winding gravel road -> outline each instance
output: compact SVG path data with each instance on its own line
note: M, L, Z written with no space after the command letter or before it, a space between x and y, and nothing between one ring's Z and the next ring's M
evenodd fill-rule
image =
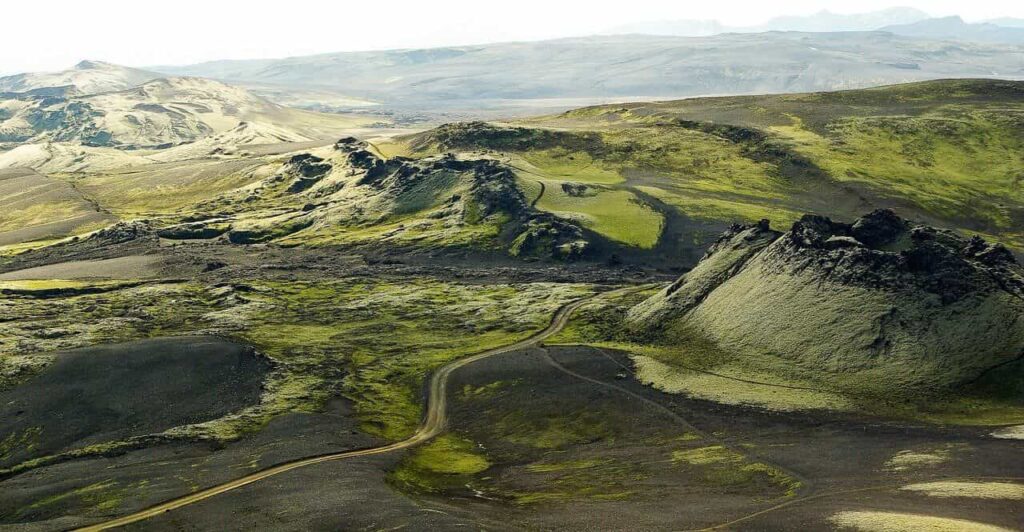
M282 464L218 485L162 503L144 510L108 521L77 529L84 532L108 530L144 520L172 510L178 509L289 471L326 462L358 457L388 453L410 448L430 440L443 432L447 424L447 384L452 373L465 366L489 357L535 346L563 329L572 313L585 304L597 298L619 295L643 289L650 285L636 287L628 287L601 293L569 303L557 311L548 327L519 342L485 351L472 356L454 361L437 370L431 378L426 416L416 433L406 440L379 447L335 453L302 459Z

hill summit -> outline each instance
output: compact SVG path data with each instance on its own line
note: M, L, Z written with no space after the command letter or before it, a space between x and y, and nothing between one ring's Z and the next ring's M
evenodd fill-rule
M69 93L75 95L84 95L124 90L163 76L160 74L100 61L83 60L70 69L58 72L28 73L0 77L0 92L14 93L34 91L58 87L66 87Z

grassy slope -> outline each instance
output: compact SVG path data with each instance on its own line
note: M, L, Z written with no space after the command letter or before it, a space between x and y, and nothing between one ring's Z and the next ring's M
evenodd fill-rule
M652 185L663 190L651 192L695 215L749 220L776 211L773 220L790 221L795 211L815 211L842 217L856 215L860 205L847 199L864 198L874 205L893 205L906 212L944 225L991 235L1020 248L1024 243L1024 193L1019 185L1024 173L1024 83L964 80L930 82L835 93L697 99L671 102L587 108L532 122L540 126L632 132L641 141L640 153L658 153L666 136L689 135L688 144L701 145L699 132L709 133L725 144L705 157L724 157L726 146L739 147L748 160L761 161L762 172L713 159L714 174L692 168L700 160L692 156L693 148L661 158L666 162L660 170L685 184L672 186ZM633 156L636 167L654 169L652 161ZM747 132L764 134L764 141L751 141Z
M892 207L908 217L993 237L1017 248L1024 248L1024 193L1018 184L1024 177L1024 83L962 80L919 83L848 92L699 99L592 107L518 122L518 129L443 128L406 139L405 148L393 143L387 150L417 155L447 151L479 152L507 161L518 169L528 197L539 197L538 208L583 221L589 228L613 240L646 249L666 228L666 207L694 222L677 230L685 244L699 247L710 239L706 224L724 225L768 218L783 228L807 211L849 220L875 207ZM565 197L560 187L565 183L585 183L605 201Z
M215 422L189 427L179 434L215 438L231 438L261 425L272 416L291 411L315 409L331 396L343 395L351 399L365 430L389 440L408 437L419 423L422 383L428 372L456 358L519 340L546 326L557 307L591 292L589 286L534 283L510 285L469 285L422 279L396 281L349 278L326 282L291 282L253 281L238 291L192 283L158 284L121 287L111 280L97 283L109 288L102 293L47 298L11 297L0 299L0 312L27 317L0 325L0 388L15 384L48 363L54 350L157 336L211 333L240 338L253 344L275 362L275 370L268 380L261 404ZM82 281L16 281L4 286L24 291L97 285Z
M96 229L113 221L113 217L100 211L69 184L28 170L15 169L0 171L0 247L25 242L52 239L70 232L84 232Z
M624 321L626 312L656 292L652 290L586 304L574 314L562 332L548 340L549 344L583 344L623 350L633 354L637 378L664 391L729 404L750 405L778 411L821 410L868 413L874 415L962 425L1008 425L1024 423L1024 406L1020 401L1022 385L1019 378L1008 383L1006 377L991 383L982 381L951 393L947 390L924 393L920 386L912 388L918 395L901 394L899 380L918 371L920 363L867 376L852 372L848 375L832 373L823 381L813 367L801 367L798 361L777 359L771 356L737 356L737 351L727 349L684 327L677 327L664 338L653 340L630 333ZM841 393L837 383L860 385L859 393ZM1001 375L1020 374L1018 369L1009 366Z
M1024 193L1018 183L1024 176L1024 83L967 80L931 82L835 93L715 98L593 107L518 122L519 129L440 129L377 144L380 153L422 156L451 151L499 159L517 169L522 188L537 208L574 221L618 244L678 257L692 256L729 224L767 218L782 229L807 211L849 220L875 207L895 207L902 215L938 225L981 234L1024 249ZM276 170L277 159L241 159L220 161L200 160L67 179L104 208L121 217L185 216L210 197L252 184ZM396 209L391 216L347 226L315 226L286 238L288 244L323 244L390 241L403 245L435 247L492 241L498 232L494 223L467 227L455 234L435 215L436 201ZM266 226L260 219L301 205L240 203L248 192L242 189L218 210L239 210L239 221ZM266 222L277 228L282 221L271 217ZM348 206L338 216L351 218ZM372 213L383 206L364 205Z

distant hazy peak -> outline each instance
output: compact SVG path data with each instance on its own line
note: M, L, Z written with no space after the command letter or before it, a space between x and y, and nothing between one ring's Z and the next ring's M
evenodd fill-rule
M82 60L73 67L73 70L81 70L104 69L110 70L111 69L129 69L129 67L122 67L108 62L89 60Z
M100 61L90 60L83 60L67 70L56 72L47 72L25 73L0 78L0 92L22 92L61 87L70 87L79 94L88 94L124 90L158 77L160 74Z
M894 25L887 26L881 29L903 36L920 37L965 41L1013 44L1024 44L1024 28L999 26L991 23L968 23L958 16L947 16L949 17L932 18L908 24Z
M1024 19L1020 18L1004 17L993 19L984 21L984 22L998 26L1008 28L1024 28Z
M610 34L633 33L673 36L709 36L724 33L756 33L768 31L795 31L818 32L859 31L873 31L888 25L906 24L928 19L928 14L915 8L905 7L894 7L873 12L850 14L838 14L827 10L823 10L811 15L800 15L776 17L763 24L751 26L727 26L716 20L685 20L640 22L619 26L604 32Z

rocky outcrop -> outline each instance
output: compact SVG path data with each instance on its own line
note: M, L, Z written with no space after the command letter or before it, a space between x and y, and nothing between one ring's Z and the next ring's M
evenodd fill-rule
M436 219L444 219L447 226L459 227L495 224L500 226L498 239L511 255L521 257L540 257L575 260L586 256L591 247L581 228L573 223L534 209L529 203L518 185L515 173L505 165L493 159L467 159L446 155L416 159L397 157L385 160L377 156L366 143L353 138L343 138L334 145L348 166L363 175L357 175L354 185L372 188L377 195L392 199L393 209L404 210L429 208L431 201L441 202L440 208L432 216Z
M850 224L837 223L821 216L807 215L793 225L793 229L768 251L765 262L778 272L805 275L814 280L882 290L903 291L916 291L939 298L945 304L951 304L964 299L1004 288L1023 298L1021 271L1012 254L1002 244L989 244L979 237L967 240L952 232L909 223L888 210L878 210Z
M444 124L437 128L420 134L410 139L410 145L414 150L465 151L481 150L516 151L557 147L573 150L582 150L601 146L600 136L593 133L573 133L534 128L499 126L483 122L475 121Z
M156 235L155 231L151 223L146 220L136 220L134 221L119 222L113 225L100 230L89 236L88 240L101 243L107 245L117 244L142 239L153 239Z
M521 231L514 239L509 249L510 255L524 257L531 256L544 257L552 257L557 259L573 261L586 257L591 250L591 245L579 227L546 213L541 213L532 216L525 221Z
M321 180L332 170L333 166L322 158L308 154L299 154L291 157L281 170L281 174L287 179L291 179L291 183L287 190L290 194L304 191L310 188Z
M222 235L230 229L230 224L226 223L208 222L190 222L162 228L156 232L160 238L172 240L201 240L217 238Z
M903 220L891 211L880 209L848 225L815 215L806 215L782 235L763 224L733 228L714 245L696 268L671 286L630 311L630 325L638 332L651 334L666 341L683 334L712 341L744 364L766 371L782 372L807 380L825 382L836 391L885 393L946 388L973 380L988 369L1013 360L1024 354L1024 271L1004 246Z

